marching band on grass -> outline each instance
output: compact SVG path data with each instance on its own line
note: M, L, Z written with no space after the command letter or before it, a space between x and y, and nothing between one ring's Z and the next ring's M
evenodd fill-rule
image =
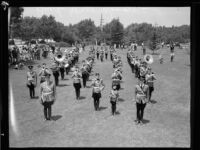
M94 110L99 112L100 99L102 96L102 92L105 88L105 84L101 78L100 73L96 72L91 84L87 86L87 80L88 82L94 65L95 60L103 63L103 61L108 59L108 53L110 53L110 61L112 61L113 67L113 73L111 74L111 78L112 84L110 93L108 97L110 99L111 109L111 115L115 115L117 107L118 100L120 96L119 92L121 88L121 85L123 77L123 64L121 58L117 53L116 49L112 46L109 47L105 46L99 46L97 47L91 46L88 52L89 56L78 65L79 60L80 50L78 47L73 47L69 49L63 51L59 48L56 49L56 51L50 51L49 56L51 57L52 65L48 68L44 62L38 74L40 78L40 99L41 103L44 107L44 120L51 120L51 107L56 100L56 86L59 86L59 76L61 76L61 80L64 80L65 74L69 75L70 70L73 71L71 77L73 80L73 84L75 91L75 96L76 100L80 99L81 92L81 88L92 88L92 93L91 95L94 100ZM137 114L136 117L136 124L142 124L144 109L147 103L151 102L151 97L154 90L154 80L156 80L155 74L153 73L151 68L147 65L152 63L153 59L151 55L145 55L143 59L135 55L136 47L133 48L129 48L127 54L127 61L131 68L132 73L134 73L137 80L138 78L138 83L135 87L135 95L132 101L136 103ZM27 73L27 87L29 88L30 94L31 99L35 97L35 88L37 85L37 73L33 70L33 66L28 66L29 70ZM54 77L54 81L51 81L50 79L51 73Z

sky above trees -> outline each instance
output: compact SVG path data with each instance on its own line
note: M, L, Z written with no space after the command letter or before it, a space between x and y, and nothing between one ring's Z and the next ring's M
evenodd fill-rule
M42 17L44 15L52 15L55 17L56 21L63 23L64 25L75 24L85 19L92 19L97 27L98 26L100 25L100 21L101 15L102 14L103 18L103 22L104 26L107 23L111 22L113 18L119 18L120 22L123 24L124 28L133 23L142 23L144 22L153 24L157 24L158 26L162 26L171 27L172 25L177 26L186 25L190 25L190 7L24 7L23 17L24 16Z

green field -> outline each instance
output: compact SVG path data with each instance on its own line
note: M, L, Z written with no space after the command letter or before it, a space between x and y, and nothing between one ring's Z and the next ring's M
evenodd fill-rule
M102 63L96 59L91 78L92 79L95 72L99 72L106 86L103 92L100 103L101 111L95 112L93 107L93 100L91 96L92 88L81 88L81 100L76 101L74 88L72 84L71 73L67 77L65 74L65 80L59 82L62 86L57 87L58 98L52 109L53 121L43 121L43 109L38 99L30 99L28 89L26 86L26 73L28 69L20 70L9 69L9 80L12 84L15 105L15 112L17 121L16 125L19 135L14 134L13 130L9 124L10 128L9 142L11 147L190 147L190 57L184 49L175 48L175 58L174 62L170 63L170 51L168 47L155 52L158 54L153 55L154 62L151 66L156 75L155 88L152 97L154 103L148 104L145 109L144 118L146 123L143 125L135 125L136 109L135 105L132 101L134 94L134 90L137 80L131 70L127 62L126 56L127 50L117 50L117 54L121 56L123 64L123 78L122 89L119 91L120 95L120 100L117 105L118 116L111 116L111 110L109 100L109 93L111 89L111 85L112 63L109 58ZM34 63L34 69L38 72L37 66L44 62L49 63L51 59L43 60ZM162 52L164 59L164 64L159 64L158 53ZM88 56L87 47L86 51L81 54L79 62ZM135 54L141 57L142 53L140 46ZM39 96L39 84L36 89L36 96ZM91 81L86 84L91 84Z

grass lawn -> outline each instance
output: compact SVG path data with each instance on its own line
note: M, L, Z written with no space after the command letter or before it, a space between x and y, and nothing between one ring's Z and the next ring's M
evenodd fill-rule
M38 99L30 99L28 89L25 84L27 68L23 70L17 70L9 69L9 82L11 83L14 97L14 104L16 119L16 125L18 132L16 136L10 124L9 141L11 147L116 147L190 147L190 57L184 49L175 48L175 57L174 62L170 63L170 52L169 48L164 48L155 53L162 53L164 60L164 64L159 64L159 55L153 55L154 62L151 66L156 75L155 88L152 97L155 103L147 104L144 114L145 124L140 126L135 125L134 121L136 116L136 107L132 100L134 96L134 90L137 80L132 73L127 61L126 56L127 50L118 50L117 53L121 56L123 63L123 79L122 88L120 91L120 100L117 105L118 116L111 116L111 106L109 100L109 93L111 89L111 75L113 71L112 64L110 57L102 63L100 60L95 60L93 71L89 79L92 79L95 72L99 72L106 86L102 93L102 97L100 101L101 110L97 112L94 111L93 100L91 96L93 90L89 87L81 89L81 100L75 100L75 93L71 77L72 71L67 77L65 74L65 80L60 80L61 86L57 87L58 98L52 108L53 121L43 121L43 109ZM50 59L38 61L34 64L35 71L39 72L38 65L45 62L49 65ZM81 52L79 63L88 56L87 47L85 52ZM141 57L142 51L140 46L135 54ZM36 96L39 96L39 84L36 89ZM88 87L91 81L87 82Z

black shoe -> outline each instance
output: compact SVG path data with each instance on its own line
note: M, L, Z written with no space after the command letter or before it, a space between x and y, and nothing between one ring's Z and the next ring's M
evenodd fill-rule
M136 122L136 126L137 125L141 122L138 120L134 121Z

